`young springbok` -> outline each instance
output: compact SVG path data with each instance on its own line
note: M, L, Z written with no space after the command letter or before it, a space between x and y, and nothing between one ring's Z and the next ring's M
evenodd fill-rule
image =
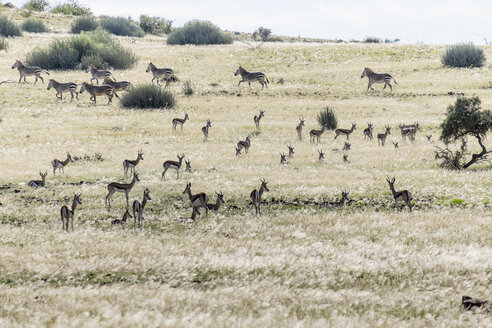
M257 216L258 214L261 215L261 211L260 207L262 194L266 191L267 192L269 192L269 188L267 187L267 183L269 183L264 180L266 179L261 179L261 185L259 190L255 189L250 194L250 198L255 208L255 215Z
M241 149L244 148L246 153L248 153L251 143L251 137L249 134L244 141L239 141L237 144L237 148Z
M70 92L71 96L71 102L73 101L74 95L74 93L78 101L78 97L77 88L77 84L73 82L61 83L60 83L53 79L50 79L47 88L47 90L54 88L57 92L55 96L59 99L62 100L62 96L64 92Z
M185 117L182 119L178 118L174 118L172 121L172 126L173 130L176 130L177 125L179 124L181 128L181 130L183 130L183 126L186 121L189 120L189 117L187 113L185 113Z
M124 214L122 218L123 219L115 219L111 221L111 224L114 225L118 224L123 225L127 222L129 218L132 218L132 216L129 211L128 209L127 209Z
M305 124L305 120L303 118L299 117L300 123L296 126L296 130L299 140L302 140L302 131L303 127Z
M137 173L133 173L133 178L131 182L126 184L122 183L113 182L107 185L108 193L108 194L105 199L105 204L108 205L108 208L111 208L111 199L114 193L116 192L120 192L125 193L126 198L127 210L129 207L129 193L132 189L137 181L140 181Z
M130 174L135 173L136 166L137 166L141 159L142 161L143 159L143 153L140 149L138 152L138 154L136 160L130 160L126 159L123 161L124 175L126 178L129 170L130 172Z
M150 195L150 191L149 189L145 189L143 194L143 198L142 202L137 201L136 199L133 203L132 209L133 208L134 228L135 228L136 221L138 220L138 228L142 227L141 226L142 217L144 209L148 200L151 200Z
M185 172L192 173L191 164L191 162L187 160L185 160L185 166L186 164L185 171Z
M343 157L343 162L346 163L350 163L350 161L348 159L349 154L348 156L348 154L344 154Z
M94 106L96 103L96 97L99 96L106 95L108 98L108 104L112 102L113 94L114 94L113 89L112 87L107 85L99 86L95 86L92 84L85 82L83 82L79 92L81 95L84 91L88 90L86 91L91 95L90 100L94 101Z
M318 159L320 162L324 161L325 157L325 152L324 154L323 150L318 150L319 156L318 155Z
M368 128L364 129L363 134L364 132L364 139L369 138L371 141L373 138L373 134L372 136L373 128L373 124L368 122L367 125L368 123Z
M289 163L286 159L286 154L284 153L279 153L280 155L280 164L289 164Z
M352 121L352 125L351 129L340 129L340 128L335 130L335 135L334 139L335 139L340 135L346 135L348 141L350 135L356 128L356 123L353 123Z
M184 191L183 190L183 194L188 194L192 207L196 208L200 207L204 207L206 211L206 216L208 216L208 212L209 208L208 207L208 203L209 197L204 193L200 193L193 195L191 192L191 183L187 183L187 185Z
M211 123L212 121L208 119L206 121L206 125L204 127L203 126L201 130L204 135L204 141L207 141L208 137L208 133L210 126L211 128Z
M28 186L33 187L45 187L45 179L48 174L46 170L45 173L43 173L40 171L39 173L41 177L42 180L32 180L28 182Z
M69 207L65 205L61 208L60 214L61 212L61 217L62 225L63 229L68 232L69 222L70 220L71 224L71 228L73 232L73 228L74 212L77 206L82 204L82 199L81 201L80 195L75 194L72 203L71 208L67 208Z
M290 145L287 146L289 151L288 156L289 158L293 158L294 154L294 147Z
M154 80L158 79L157 80L157 84L160 85L159 79L163 76L166 83L165 87L167 87L172 80L174 76L174 73L172 69L168 68L158 68L151 62L150 62L147 67L146 72L152 72L153 77L152 80L152 84L154 84Z
M208 209L213 211L216 212L218 211L222 203L223 204L225 202L223 197L225 196L223 194L222 191L219 193L216 192L217 198L216 203L214 204L207 204Z
M344 146L343 146L342 150L347 151L351 149L351 144L347 142L344 142Z
M262 91L265 86L268 88L268 85L269 81L265 74L261 72L249 72L240 66L239 66L234 75L236 76L241 74L242 80L238 82L238 88L242 82L248 82L249 86L251 86L251 82L253 82L258 81L262 86Z
M384 83L383 91L388 85L390 88L390 92L392 92L392 87L390 83L392 79L393 80L395 84L399 84L396 81L390 74L386 73L379 74L366 67L362 73L360 78L368 77L368 87L366 91L370 90L369 89L373 90L372 85L375 83Z
M316 139L316 143L319 144L320 142L320 138L321 136L327 129L325 125L324 126L323 124L322 129L318 130L316 129L312 129L309 134L310 134L310 142L314 143Z
M19 72L20 76L18 83L20 83L22 79L26 82L26 77L29 76L34 75L35 77L35 85L37 81L40 78L43 84L45 82L44 81L40 74L44 72L49 75L49 72L37 66L25 66L21 61L17 60L16 61L13 65L12 68L13 69L17 68Z
M67 158L63 161L56 159L52 160L51 162L53 169L53 174L55 174L56 168L64 174L64 167L70 162L74 163L71 156L68 151L67 153Z
M112 75L112 73L110 71L106 70L99 70L92 64L90 64L86 70L85 72L88 73L90 72L92 77L90 81L92 84L94 79L96 81L97 86L99 82L99 79L107 79L111 78L115 81L116 81Z
M242 154L241 153L242 148L236 147L235 146L236 154L235 156L238 157Z
M391 134L390 130L392 129L388 126L385 126L386 130L385 129L385 133L381 133L377 134L378 146L381 143L382 146L386 145L385 144L386 137Z
M413 199L411 193L407 190L405 190L395 191L394 185L395 181L395 177L394 176L391 180L388 176L386 180L388 183L394 199L396 207L398 207L398 203L403 200L409 208L410 212L412 212L412 205L411 200Z
M396 150L397 149L399 148L399 143L397 142L392 142Z
M179 171L182 164L182 160L183 160L185 156L184 154L178 155L180 154L177 155L178 161L176 161L168 160L163 163L163 166L164 170L161 176L161 180L165 180L165 175L168 169L172 169L176 170L177 174L177 178L175 179L179 179Z
M112 87L113 88L113 92L116 97L119 98L118 93L117 95L116 91L124 91L133 86L132 85L130 82L126 81L114 81L111 79L105 78L103 81L103 85L107 85Z
M260 111L259 115L255 115L254 118L254 122L257 129L259 129L260 121L262 117L264 117L265 110L264 112L264 110L260 110Z
M329 202L327 205L330 207L342 207L346 204L345 203L350 201L349 197L348 199L349 192L342 190L341 194L342 196L340 200L333 202Z

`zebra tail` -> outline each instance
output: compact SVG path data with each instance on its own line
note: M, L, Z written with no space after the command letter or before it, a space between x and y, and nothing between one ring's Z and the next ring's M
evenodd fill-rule
M50 75L48 71L46 70L42 70L48 75Z
M398 84L394 78L393 76L392 78L395 84Z
M270 83L267 77L266 76L265 74L265 78L268 84L269 83ZM396 82L395 81L395 83L396 83Z

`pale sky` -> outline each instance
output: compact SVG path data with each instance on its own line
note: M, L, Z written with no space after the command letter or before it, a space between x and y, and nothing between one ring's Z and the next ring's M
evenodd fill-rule
M306 0L302 1L284 0L269 1L265 0L139 0L79 0L91 8L96 15L130 16L136 19L142 14L165 17L174 21L173 26L180 26L192 19L209 20L220 27L231 31L252 32L259 26L270 28L274 34L281 35L311 37L333 39L362 39L366 36L393 39L398 38L407 43L451 44L463 42L472 42L476 44L484 44L483 36L492 41L492 1L476 0L419 0L409 1L387 0L341 0L337 1L325 0ZM13 4L20 5L27 0L13 0Z

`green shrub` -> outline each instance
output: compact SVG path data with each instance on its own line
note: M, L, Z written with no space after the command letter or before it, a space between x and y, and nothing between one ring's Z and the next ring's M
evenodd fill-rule
M174 97L172 93L161 88L157 86L149 85L140 85L131 89L125 94L121 98L121 105L126 108L147 109L167 109L175 107L175 101Z
M364 40L362 41L365 43L380 43L383 41L379 38L370 36L366 36Z
M253 32L252 37L254 40L259 41L264 41L262 42L271 41L269 40L271 33L271 29L266 28L262 27L259 27L258 29Z
M49 4L47 0L29 0L24 4L22 8L27 10L40 12L45 11Z
M110 33L116 35L122 36L143 37L144 33L142 29L131 20L126 18L118 17L106 17L101 19L101 27Z
M93 31L97 29L100 26L99 23L94 17L90 16L84 16L76 19L73 23L71 27L71 33L75 34L79 34L82 31Z
M337 127L337 118L332 108L326 107L326 108L320 111L320 113L317 118L318 121L321 126L326 126L327 129L332 130L336 129Z
M145 15L141 15L139 24L141 28L145 33L157 35L168 34L172 31L172 25L173 21L160 17L152 17Z
M8 8L13 9L11 8L16 8L16 6L10 2L8 2L4 4L3 5L4 8Z
M38 33L43 33L48 32L47 28L41 20L39 19L30 18L30 19L25 20L22 25L22 30L27 32Z
M470 43L468 44L462 44L456 45L449 47L443 55L441 60L444 66L449 67L466 68L477 67L481 67L485 64L486 60L483 50Z
M220 44L232 44L233 38L226 34L210 22L206 21L193 20L185 24L184 27L176 29L170 33L166 44L173 45L181 45L190 44L197 45Z
M0 16L0 35L5 37L16 36L21 36L22 34L20 27L11 20L4 16Z
M91 16L92 14L91 10L89 8L75 0L70 0L65 3L61 4L60 4L54 7L51 11L52 13L59 14L67 15L82 16Z
M93 65L98 69L107 69L108 65L99 54L88 54L90 55L85 55L81 58L80 65L81 68L86 68L90 66L88 65Z
M1 37L0 40L0 50L4 50L6 51L8 47L8 42L6 38Z
M182 87L182 89L183 93L187 96L190 96L194 94L194 89L192 83L189 81L185 81Z

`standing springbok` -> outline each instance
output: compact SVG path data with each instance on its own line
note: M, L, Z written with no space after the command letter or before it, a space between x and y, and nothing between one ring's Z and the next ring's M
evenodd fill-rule
M203 207L205 208L206 212L206 216L208 216L208 212L209 208L208 207L208 203L209 197L204 193L200 193L193 195L191 191L191 183L187 183L187 185L184 191L183 190L183 194L188 194L192 207L196 208Z
M304 119L299 117L300 123L296 126L296 130L299 140L302 140L302 131L304 124L305 126L305 121Z
M99 96L106 95L108 98L108 104L112 102L113 94L114 94L113 89L112 87L107 85L99 86L95 86L92 84L85 82L83 82L79 92L82 93L87 90L87 92L91 95L90 100L94 101L94 106L96 103L96 97Z
M37 81L40 78L43 84L44 80L41 75L43 72L49 75L49 72L37 66L25 66L21 61L17 60L16 61L13 65L12 68L13 69L17 68L19 72L20 76L18 83L22 82L22 78L26 83L26 77L29 76L34 75L35 77L35 85Z
M313 129L311 130L309 134L310 134L310 142L314 143L316 139L316 143L319 144L320 142L320 138L322 134L323 134L325 130L327 130L326 126L324 125L323 125L321 130Z
M383 146L385 145L385 141L387 136L391 134L390 130L392 129L388 126L385 126L386 130L385 129L385 133L381 133L377 134L378 146L379 146L381 142L382 147Z
M287 146L289 151L288 156L289 158L293 158L294 154L294 147L290 145Z
M153 77L152 80L152 84L154 84L154 80L157 79L157 84L160 85L159 78L164 77L166 84L165 86L167 87L174 76L174 73L172 69L168 68L158 68L151 62L150 62L147 67L146 72L152 72Z
M127 209L124 214L122 218L123 219L115 219L111 221L111 224L114 225L118 224L123 225L127 222L129 218L132 218L132 216L129 211L128 209Z
M218 211L222 203L223 204L225 202L223 197L225 196L223 194L222 191L219 193L216 192L217 198L216 203L214 204L207 204L208 209L213 211L216 212Z
M262 117L264 117L265 110L264 112L264 110L260 110L260 111L259 115L255 115L254 118L254 122L257 129L259 129L260 121Z
M179 179L179 171L182 164L182 161L185 156L184 154L180 155L179 154L177 155L178 161L176 161L168 160L163 163L163 166L164 170L161 176L161 180L165 179L165 175L168 169L172 169L176 170L177 174L177 178L175 179Z
M78 101L78 97L77 88L77 84L73 82L61 83L60 83L53 79L50 79L47 88L47 90L54 88L57 92L55 96L59 99L62 100L62 94L65 92L70 92L71 96L71 101L73 101L74 95L74 93Z
M279 153L280 155L280 164L289 164L289 163L286 159L286 154L284 153Z
M251 82L253 82L258 81L262 86L262 91L265 86L268 88L267 84L270 82L263 72L249 72L240 66L239 66L234 75L236 76L241 74L242 80L239 81L238 86L239 87L241 82L248 82L249 86L251 86Z
M406 142L406 137L408 136L411 141L414 141L415 139L416 132L420 129L419 123L418 122L414 122L414 124L410 125L404 125L400 124L399 126L401 133L403 143L404 142Z
M373 128L373 124L368 122L367 125L368 123L368 128L364 129L363 134L364 132L364 139L366 139L366 137L370 139L371 141L373 138L373 134L372 136Z
M387 86L389 86L391 90L390 92L392 92L392 87L390 83L392 79L393 80L395 84L399 84L396 81L390 74L386 73L380 74L376 73L369 68L366 67L362 73L361 78L368 77L368 87L366 91L367 91L372 88L373 91L372 85L375 83L384 83L383 91Z
M335 139L340 135L346 135L348 141L350 135L356 128L356 123L351 122L352 126L351 129L342 129L340 128L335 130L335 135L334 139Z
M239 141L237 144L237 148L241 149L244 148L246 153L248 153L251 143L251 137L249 134L244 141Z
M187 113L185 113L185 117L182 119L178 118L174 118L172 121L172 127L175 131L178 124L181 126L181 131L183 128L183 126L186 121L189 120L189 117Z
M43 173L40 171L39 173L41 177L42 180L32 180L28 182L28 186L33 187L45 187L45 179L48 174L46 170L45 173Z
M340 200L333 202L329 202L326 204L330 207L343 207L345 204L345 202L349 202L351 200L348 198L349 192L342 190L341 194L342 196Z
M129 193L132 189L137 181L140 181L137 173L133 173L133 178L131 182L126 184L122 183L113 182L109 184L108 184L107 188L108 190L108 194L105 199L105 203L110 209L111 207L111 199L114 193L116 192L120 192L125 193L127 206L126 207L128 210L129 206Z
M260 207L262 194L266 191L267 192L269 192L269 188L267 187L267 183L269 183L264 180L266 179L261 179L261 185L259 190L255 189L250 194L250 198L255 208L255 213L256 217L259 213L261 216L261 211Z
M85 72L88 73L90 72L92 77L90 81L92 84L94 79L96 81L97 86L99 83L99 79L107 79L111 78L115 81L116 81L113 76L111 72L107 70L99 70L92 64L90 64L86 70Z
M113 81L112 79L104 78L103 83L103 85L107 85L112 87L113 88L113 92L116 97L119 98L118 93L117 95L116 91L124 91L133 86L132 85L130 82L126 81Z
M145 189L143 194L143 198L142 202L137 201L136 199L133 203L132 209L133 208L134 228L135 228L136 221L138 220L138 228L142 227L141 226L142 217L144 209L148 200L151 200L150 195L150 191L149 189Z
M71 224L71 227L72 231L74 230L73 225L74 216L74 212L77 206L82 204L82 201L80 197L81 195L74 194L73 200L72 203L71 208L67 208L69 207L65 205L61 208L60 214L61 213L62 228L66 231L68 232L69 222L70 220Z
M130 174L135 173L136 166L139 164L140 160L143 160L143 152L140 150L139 149L138 154L136 160L130 160L126 159L123 161L124 175L126 178L129 170L130 172Z
M242 154L241 153L242 148L236 147L235 146L236 154L235 156L238 157Z
M67 158L63 161L56 159L52 160L51 162L53 169L53 174L55 174L56 169L57 169L63 173L64 173L64 167L70 162L74 163L71 156L68 151L67 154Z
M206 125L204 127L203 126L201 130L204 135L204 140L205 142L208 138L208 133L210 126L211 128L211 123L212 121L208 119L206 121Z
M185 160L185 166L186 164L185 172L192 173L191 164L191 162L187 160Z
M318 155L318 159L320 162L324 161L325 157L325 152L324 154L323 150L318 150L319 156Z
M394 186L395 178L394 176L391 180L388 176L386 179L387 183L388 181L389 186L394 198L396 207L398 207L398 203L403 200L409 208L410 212L412 212L412 205L411 200L413 199L411 193L407 190L403 190L397 191L396 192Z
M392 142L396 150L397 149L399 148L399 143L397 142Z

